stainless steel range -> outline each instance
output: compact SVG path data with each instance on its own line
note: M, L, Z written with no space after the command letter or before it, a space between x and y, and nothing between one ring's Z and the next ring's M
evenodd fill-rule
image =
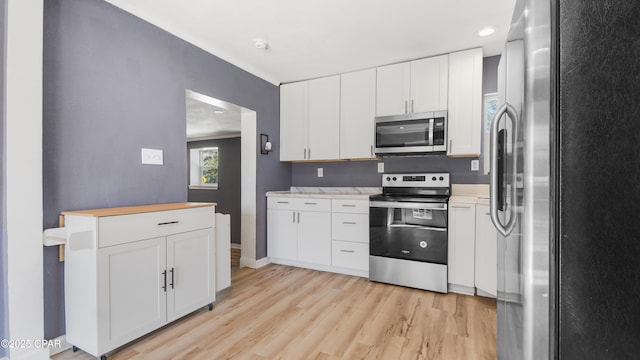
M448 201L450 194L449 173L422 173L420 174L384 174L382 180L383 194L370 196L370 265L369 280L446 293L447 291L447 266L448 248L447 233L448 215Z

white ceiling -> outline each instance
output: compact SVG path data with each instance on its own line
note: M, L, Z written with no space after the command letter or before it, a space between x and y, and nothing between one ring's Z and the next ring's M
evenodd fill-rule
M229 103L187 90L186 95L186 123L187 128L186 132L188 141L220 138L241 137L241 108Z
M501 53L516 0L134 0L105 0L245 70L274 84L289 82L331 75L482 46L486 57ZM497 29L492 36L480 38L474 34L486 25ZM269 51L255 49L253 42L257 37L269 42Z

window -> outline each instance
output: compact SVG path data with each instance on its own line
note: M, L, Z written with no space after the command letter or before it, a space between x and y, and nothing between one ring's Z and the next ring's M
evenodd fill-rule
M219 176L218 171L218 167L219 155L217 147L209 147L205 148L190 149L190 183L189 188L202 189L217 189Z

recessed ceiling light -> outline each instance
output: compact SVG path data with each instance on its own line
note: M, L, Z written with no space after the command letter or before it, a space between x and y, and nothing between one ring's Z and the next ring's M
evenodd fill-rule
M221 110L214 110L214 113L218 114L222 114L225 112Z
M482 37L492 35L495 31L495 29L491 27L485 27L477 32L477 35Z
M269 49L269 45L267 41L263 39L255 39L253 40L255 48L261 50L265 50L265 51Z

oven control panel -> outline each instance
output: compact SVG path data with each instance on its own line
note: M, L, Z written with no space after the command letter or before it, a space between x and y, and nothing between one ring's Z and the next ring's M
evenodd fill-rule
M413 174L383 174L382 179L382 186L385 187L449 187L450 183L449 178L449 173L415 173Z

